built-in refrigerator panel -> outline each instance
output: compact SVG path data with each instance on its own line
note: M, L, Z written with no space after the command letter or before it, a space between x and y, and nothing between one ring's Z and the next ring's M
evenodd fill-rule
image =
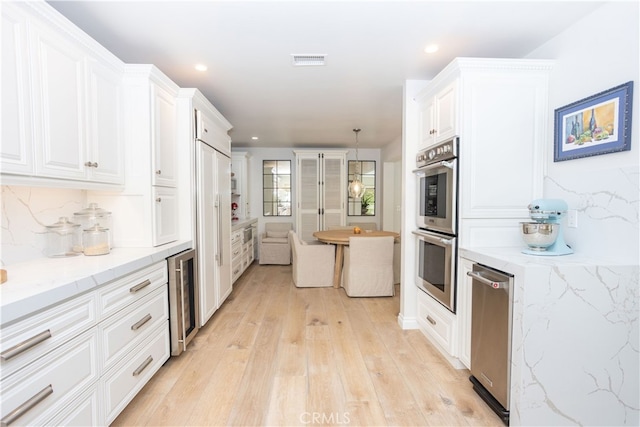
M200 325L204 326L231 291L231 263L230 256L231 252L230 233L231 224L230 191L230 158L219 152L204 142L196 140L196 183L197 187L196 198L197 211L196 220L196 239L198 251L200 255L199 263L200 297Z

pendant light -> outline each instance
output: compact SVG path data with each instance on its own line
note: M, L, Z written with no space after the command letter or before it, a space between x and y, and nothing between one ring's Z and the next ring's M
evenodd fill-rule
M365 191L365 187L363 183L359 180L359 173L360 165L358 155L358 134L362 129L357 128L352 130L355 134L356 140L356 170L354 174L354 178L349 184L348 189L349 197L358 199L362 197Z

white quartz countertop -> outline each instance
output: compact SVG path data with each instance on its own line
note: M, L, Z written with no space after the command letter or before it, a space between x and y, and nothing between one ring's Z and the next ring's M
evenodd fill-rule
M545 256L531 255L522 253L522 247L479 247L469 248L459 247L459 256L509 273L515 274L523 271L528 268L535 268L544 267L548 268L563 267L616 266L620 266L631 265L628 263L612 259L602 258L598 259L577 253L559 256Z
M5 325L31 313L94 289L120 277L153 264L173 255L193 247L192 240L169 243L158 247L124 248L113 248L109 255L93 256L79 256L63 258L43 258L2 267L7 271L8 281L0 285L0 325Z
M232 230L235 231L239 229L243 228L255 222L257 222L257 218L246 218L246 219L234 221L232 223Z

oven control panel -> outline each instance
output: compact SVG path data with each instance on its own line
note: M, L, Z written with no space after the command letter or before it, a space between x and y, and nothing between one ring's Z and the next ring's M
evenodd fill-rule
M445 160L449 160L457 157L458 143L458 137L452 139L436 145L431 146L418 152L416 156L416 165L418 168L434 163Z

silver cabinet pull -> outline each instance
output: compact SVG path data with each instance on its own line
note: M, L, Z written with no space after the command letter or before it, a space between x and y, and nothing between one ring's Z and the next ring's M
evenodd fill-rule
M96 168L98 167L98 163L96 162L91 162L89 161L84 163L84 165L87 167L92 167Z
M131 330L136 330L143 326L146 323L152 319L152 318L151 314L148 314L131 326Z
M132 375L135 376L137 376L142 373L147 366L153 362L153 357L151 356L149 356L137 369L133 371Z
M154 200L159 203L163 200L159 197Z
M161 175L162 171L161 173L161 170L157 170L154 172L158 175Z
M427 316L426 318L429 323L435 326L438 323L435 320L428 315Z
M148 279L139 284L134 286L129 289L130 293L134 293L139 291L147 286L151 284L151 281Z
M12 411L0 420L2 427L8 426L10 425L25 414L30 410L37 405L47 397L53 393L53 389L51 384L43 389L18 407Z
M93 163L93 167L98 168L98 164L99 163L95 162Z
M52 336L51 332L48 328L47 330L40 333L22 342L17 344L1 353L0 356L3 360L8 360L16 356L40 343L44 341Z

